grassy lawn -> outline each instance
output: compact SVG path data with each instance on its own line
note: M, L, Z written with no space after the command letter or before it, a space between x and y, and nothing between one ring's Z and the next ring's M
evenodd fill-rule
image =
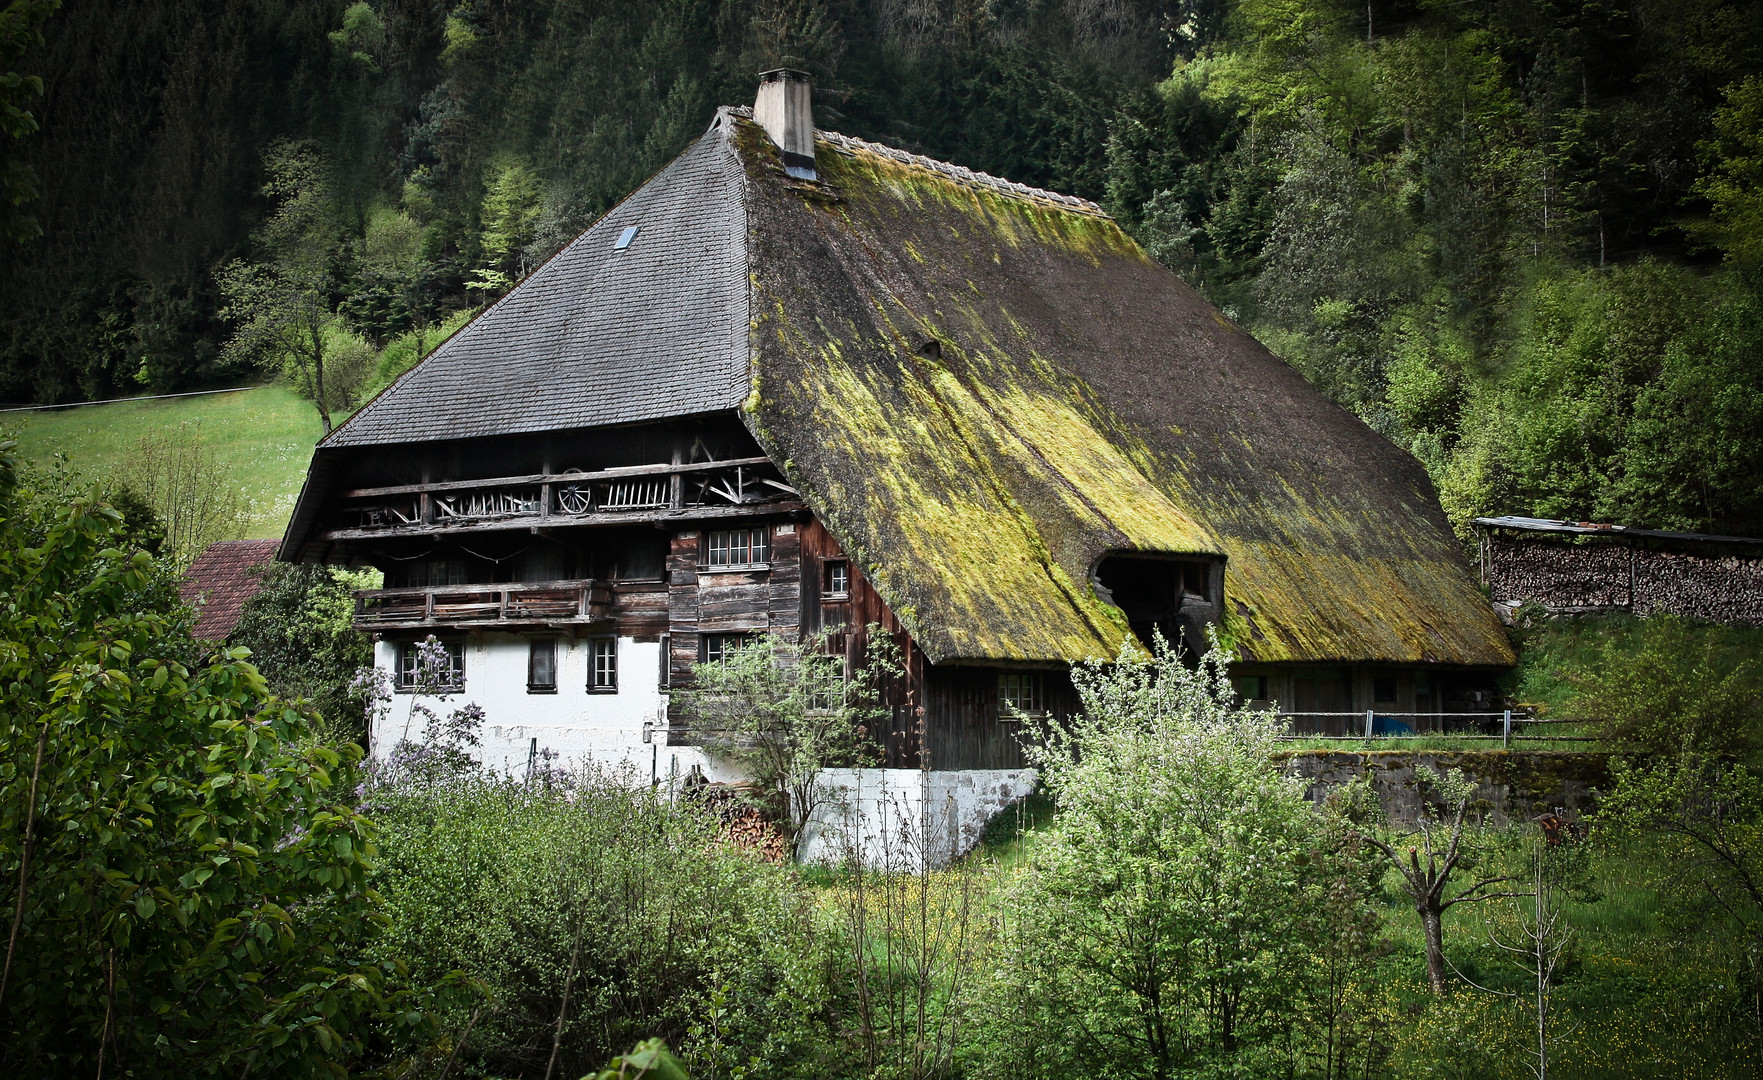
M105 473L125 467L141 437L157 432L189 434L211 448L251 507L243 538L279 538L289 517L316 442L322 431L313 406L282 386L270 385L236 393L157 401L126 402L61 410L0 415L0 430L16 432L25 458L42 461L62 453L82 472Z

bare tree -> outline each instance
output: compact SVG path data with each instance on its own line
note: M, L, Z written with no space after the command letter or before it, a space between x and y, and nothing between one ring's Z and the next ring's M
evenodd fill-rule
M1501 937L1490 920L1487 929L1490 943L1516 961L1531 977L1537 1043L1531 1070L1538 1080L1548 1080L1550 1042L1565 1035L1553 1028L1552 991L1556 974L1574 943L1574 935L1563 914L1561 875L1546 846L1539 843L1533 852L1533 893L1516 898L1513 906L1519 917L1517 932L1509 938ZM1490 991L1512 998L1518 994Z
M165 532L161 552L178 572L183 572L210 543L239 538L244 518L244 500L216 455L201 443L198 435L171 435L159 433L138 440L133 457L117 479L155 511Z
M1474 837L1465 835L1476 783L1460 770L1440 770L1428 782L1440 800L1439 812L1429 805L1423 807L1417 837L1401 848L1363 827L1357 830L1362 839L1382 854L1399 871L1422 924L1429 981L1435 995L1447 993L1446 962L1442 944L1442 922L1445 912L1457 905L1523 894L1499 890L1516 879L1513 875L1483 870L1483 855ZM1473 880L1452 892L1454 877L1461 885L1463 873L1473 876Z

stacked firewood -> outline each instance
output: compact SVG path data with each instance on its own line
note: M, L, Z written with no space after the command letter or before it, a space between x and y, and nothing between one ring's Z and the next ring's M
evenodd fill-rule
M1497 537L1490 543L1488 576L1494 601L1516 605L1534 601L1550 608L1623 607L1629 603L1629 552L1624 548L1543 541L1515 541Z
M782 865L788 858L788 842L782 831L758 810L750 807L733 815L724 817L722 830L725 840L737 848L753 853L765 862Z
M1710 557L1670 552L1636 551L1636 613L1645 615L1657 611L1718 622L1763 623L1763 560L1729 557Z
M788 860L789 845L785 834L763 808L767 800L749 784L706 784L689 790L687 795L716 814L720 821L722 838L737 848L752 852L768 863L781 864Z
M1488 551L1488 574L1493 600L1505 604L1538 603L1553 610L1631 607L1636 614L1666 613L1712 621L1734 623L1763 623L1763 559L1735 556L1713 556L1635 548L1615 544L1506 539L1492 537Z

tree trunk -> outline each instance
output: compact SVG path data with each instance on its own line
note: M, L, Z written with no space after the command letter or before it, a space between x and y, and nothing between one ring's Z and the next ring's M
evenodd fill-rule
M1447 992L1445 964L1442 947L1442 912L1425 905L1417 905L1416 909L1422 921L1425 941L1425 949L1429 981L1434 994L1442 996Z
M315 327L313 331L313 358L315 402L321 421L324 436L331 432L333 426L326 399L324 380L324 367L323 348L320 328Z
M27 797L27 811L21 849L18 889L3 971L0 971L0 1006L5 1001L26 905L29 871L34 845L35 814L39 781L49 728L49 721L44 720L36 747L32 776Z

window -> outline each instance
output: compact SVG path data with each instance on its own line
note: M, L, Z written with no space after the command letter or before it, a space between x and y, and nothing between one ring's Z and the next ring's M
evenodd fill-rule
M752 528L714 531L706 533L705 552L705 564L711 567L744 567L766 564L769 559L769 525Z
M535 639L529 642L528 693L555 693L557 688L556 679L556 639Z
M1233 678L1237 695L1241 701L1268 700L1267 675L1242 675Z
M671 643L669 634L661 634L660 639L658 683L658 688L664 690L668 689L671 683Z
M589 640L589 676L587 689L591 692L611 693L617 690L617 642L615 638L595 638Z
M434 587L467 584L468 575L466 564L463 560L430 559L405 563L400 566L396 575L404 587L415 588Z
M1043 676L1039 673L1004 672L1000 674L1000 715L1007 719L1015 716L1018 712L1030 715L1037 715L1045 713L1045 703L1043 691Z
M449 692L462 689L464 681L464 645L462 641L436 642L436 652L431 654L436 662L434 671L429 674L435 688ZM411 642L401 644L398 661L397 688L403 691L414 691L425 679L423 650L427 642Z
M701 636L700 643L701 663L722 663L733 655L739 649L751 643L752 635L743 633L728 633L724 634L706 634Z
M848 560L828 560L824 565L823 599L830 600L846 599L849 595L850 571Z
M1373 701L1378 702L1395 702L1397 698L1397 680L1393 678L1378 678L1373 680Z

